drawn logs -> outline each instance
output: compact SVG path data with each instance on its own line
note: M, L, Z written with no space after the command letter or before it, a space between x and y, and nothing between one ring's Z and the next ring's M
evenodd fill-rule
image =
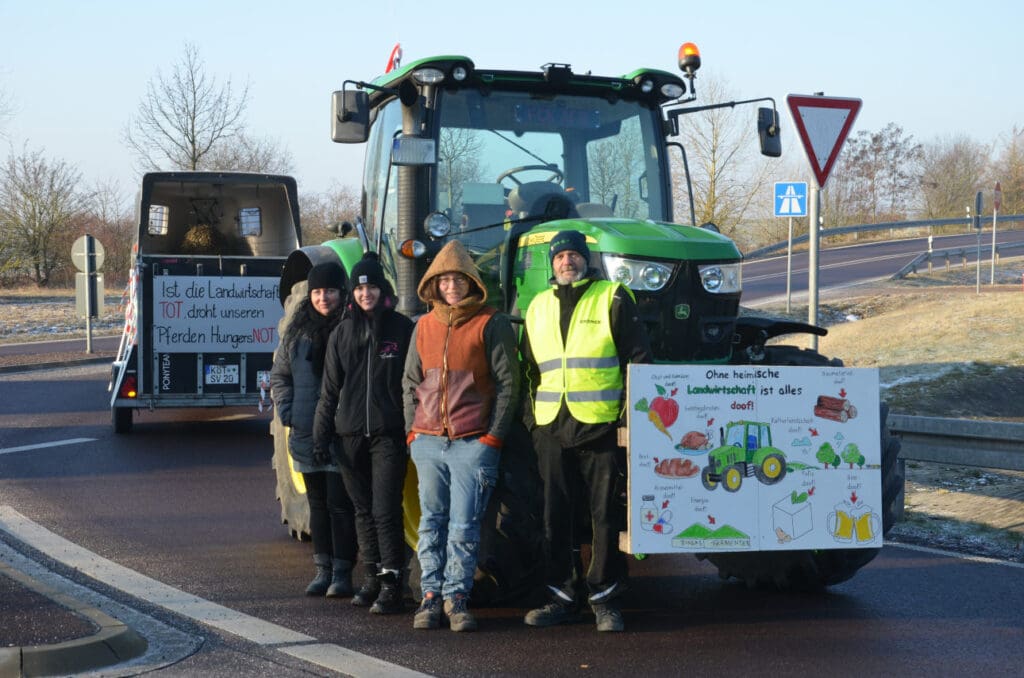
M846 398L838 398L825 395L818 395L813 415L826 419L843 423L857 416L857 409Z

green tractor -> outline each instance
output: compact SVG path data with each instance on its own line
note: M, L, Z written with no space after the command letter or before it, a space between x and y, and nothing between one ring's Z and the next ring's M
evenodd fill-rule
M459 239L472 253L494 303L515 317L522 315L533 297L547 286L551 274L547 252L551 237L562 229L576 229L586 236L592 255L590 266L633 290L658 363L833 365L841 363L797 346L767 345L777 335L806 332L824 336L825 330L805 323L740 317L742 254L714 225L696 226L685 151L678 137L680 116L691 112L770 99L693 106L699 51L689 42L678 51L681 75L644 68L614 78L576 72L567 64L551 63L530 71L484 69L465 56L436 56L393 69L372 81L346 80L332 98L331 132L334 142L366 144L361 210L341 239L296 250L285 265L281 287L285 296L315 263L334 256L347 265L361 251L375 250L395 284L399 310L413 317L424 311L415 293L418 282L435 255L449 239ZM541 506L540 484L526 427L503 449L501 474L483 537L475 600L505 601L537 584ZM802 587L846 580L876 552L848 554L793 551L782 554L722 554L721 575ZM899 447L884 429L886 529L891 527L903 480L896 458ZM294 531L303 519L283 445L275 444L283 517ZM757 123L762 154L781 155L778 115L773 103L758 110ZM411 467L405 502L407 543L414 546L419 515L414 471ZM689 193L688 224L674 222L674 194ZM683 169L673 179L672 165Z
M738 421L728 423L721 435L721 446L711 451L708 456L709 463L701 470L701 480L707 490L715 490L720 484L727 492L735 492L740 489L744 477L755 476L762 484L769 485L777 483L785 477L787 470L785 455L780 449L773 447L770 426L761 422Z

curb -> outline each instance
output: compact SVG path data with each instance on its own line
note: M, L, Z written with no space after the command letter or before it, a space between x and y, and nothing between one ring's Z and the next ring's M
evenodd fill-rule
M4 648L0 648L0 676L14 676L66 675L115 665L143 655L148 650L148 642L131 628L96 608L80 602L65 594L0 561L0 570L7 576L98 626L98 631L91 635L54 644Z

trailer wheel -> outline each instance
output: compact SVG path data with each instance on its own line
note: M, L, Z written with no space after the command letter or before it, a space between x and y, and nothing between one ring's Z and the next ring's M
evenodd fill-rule
M697 558L706 559L717 567L723 579L734 578L745 582L748 587L774 586L783 590L816 590L848 580L878 555L881 549L837 549L833 550L776 551L755 553L729 553L701 554ZM902 513L904 474L899 458L900 443L887 429L888 406L883 402L880 407L880 446L881 452L883 537L887 533ZM788 346L768 346L767 356L773 365L818 366L842 366L842 360L829 359L814 351Z
M133 413L132 408L122 407L112 407L112 423L113 429L116 434L124 434L130 432L133 426Z
M274 450L272 464L276 477L276 496L280 504L282 524L286 525L291 536L300 541L310 541L310 519L309 508L301 473L294 470L287 446L288 428L280 425L275 416L271 424L271 431L274 441Z

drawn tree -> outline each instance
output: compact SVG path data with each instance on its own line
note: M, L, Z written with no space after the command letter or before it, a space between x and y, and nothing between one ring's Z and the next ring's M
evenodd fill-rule
M824 465L827 470L830 464L837 468L841 460L830 443L826 442L819 447L815 459Z
M850 465L851 470L856 463L861 469L866 461L864 456L860 453L859 448L855 443L848 443L843 449L841 456L842 460Z

